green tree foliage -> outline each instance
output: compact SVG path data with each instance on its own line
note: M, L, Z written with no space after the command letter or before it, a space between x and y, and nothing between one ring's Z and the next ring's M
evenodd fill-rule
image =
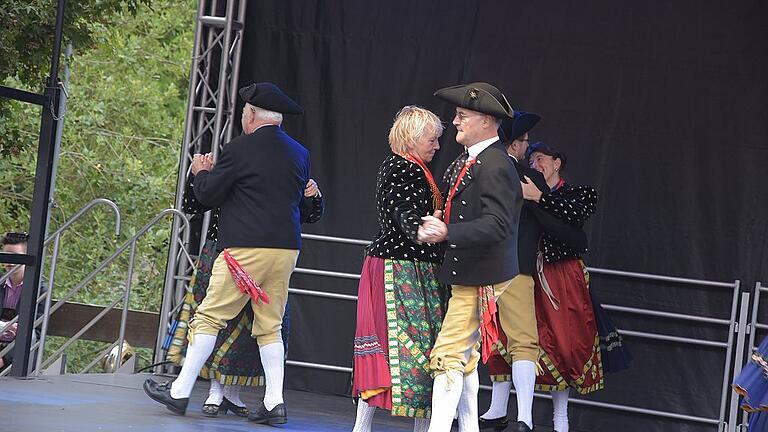
M0 0L0 72L0 84L9 78L14 78L14 86L41 94L47 77L50 72L52 50L55 32L57 0ZM64 31L64 47L68 42L82 49L90 49L98 38L99 32L103 27L111 27L119 24L119 17L126 13L135 15L142 5L149 6L151 0L83 0L67 2L65 10ZM0 155L17 153L23 149L23 131L6 121L18 107L14 107L6 100L0 99Z
M123 230L119 237L114 236L114 217L105 209L98 208L87 214L62 237L61 250L54 282L54 298L63 295L161 210L173 206L186 105L196 9L194 0L154 0L152 8L140 6L141 1L68 2L75 12L87 13L79 3L91 3L102 19L97 20L74 18L72 24L89 44L74 47L75 54L70 61L69 99L65 119L49 233L54 230L92 199L102 197L115 201L122 210ZM13 123L19 150L0 158L0 231L27 229L33 188L40 107L13 102L8 105L6 116L0 118L0 143L4 137L3 124ZM159 310L170 234L170 218L166 218L139 241L130 307L145 310ZM128 250L72 300L104 305L119 297L126 283ZM39 79L25 66L9 76L7 63L0 63L0 74L7 74L3 84L18 87ZM13 4L17 23L29 23L33 18L18 19L24 4L40 5L43 1L19 2L0 0L0 4ZM22 58L24 46L17 46L16 56ZM33 7L28 13L38 17L40 12ZM10 32L4 25L0 35ZM35 64L36 59L24 59Z

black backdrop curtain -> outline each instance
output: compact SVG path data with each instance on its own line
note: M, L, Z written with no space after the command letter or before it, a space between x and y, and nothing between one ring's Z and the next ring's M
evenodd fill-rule
M286 117L284 128L312 151L313 172L327 199L327 213L320 223L306 227L306 232L370 240L377 230L373 194L377 167L388 153L387 134L394 114L405 104L419 104L437 112L448 126L431 169L440 174L459 151L451 121L453 109L430 95L440 87L474 81L487 81L500 87L515 108L544 115L531 136L563 149L569 155L568 181L595 185L600 195L599 210L587 226L591 250L586 259L589 266L722 281L740 279L747 290L758 280L768 282L768 206L764 192L764 174L768 160L767 5L760 1L719 2L692 0L636 2L596 1L419 1L266 0L249 2L240 82L274 81L306 108L304 117ZM606 388L589 399L712 418L718 417L725 353L722 349L628 337L636 359L631 370L607 377ZM293 329L289 359L350 367L355 315L355 302L292 295ZM732 310L730 290L644 282L595 275L592 287L605 303L727 318ZM692 424L572 405L571 417L574 430L692 430L714 430ZM306 241L299 266L358 274L362 260L362 247ZM725 327L613 313L620 328L715 340L728 337ZM288 367L287 387L339 393L348 392L348 374ZM296 274L293 287L356 294L356 281ZM551 424L548 402L536 402L536 421Z

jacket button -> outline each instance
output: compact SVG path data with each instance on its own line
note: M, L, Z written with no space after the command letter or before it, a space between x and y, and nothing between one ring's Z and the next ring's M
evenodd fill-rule
M449 244L450 248L455 249L457 247L456 244L450 244L450 246Z
M466 201L464 200L463 200L460 202L464 205L466 205Z
M460 260L456 257L453 257L453 259L456 263L457 262Z
M457 274L456 271L452 271L452 275L456 276L455 275Z
M464 219L463 215L459 215L459 219L463 219L462 220Z

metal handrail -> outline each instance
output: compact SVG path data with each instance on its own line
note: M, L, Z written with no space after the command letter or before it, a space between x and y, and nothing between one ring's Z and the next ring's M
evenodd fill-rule
M61 236L72 224L78 220L91 209L98 205L104 205L111 208L115 214L115 236L119 236L121 231L122 222L121 212L119 208L113 201L103 198L97 198L87 204L46 239L46 243L53 240L54 244L51 256L51 263L48 280L49 288L45 294L44 311L42 318L41 337L38 345L36 368L40 368L47 334L51 309L51 302L54 285L56 267L58 260ZM36 319L36 326L39 319Z
M174 218L179 217L184 225L185 234L189 233L190 228L189 221L183 213L175 209L166 209L157 214L154 218L116 249L112 255L103 261L88 275L79 283L71 289L51 307L47 308L47 313L44 318L48 317L57 310L70 298L86 285L100 272L110 264L127 249L130 248L130 256L128 266L128 274L123 294L123 305L119 333L117 358L121 358L128 310L128 306L131 289L137 242L144 234L166 215L173 214ZM43 369L53 363L57 357L97 322L121 300L118 299L108 306L64 344L55 353L51 355L47 361L43 361L42 355L38 355L36 373L41 374ZM45 302L50 303L50 294ZM43 332L41 339L46 336ZM49 288L48 293L52 292Z
M70 226L92 208L98 205L105 205L113 209L116 217L115 232L116 237L120 235L121 227L121 212L118 206L111 200L104 198L96 198L87 204L77 212L59 228L50 235L47 238L44 243L46 245L57 236L64 232Z
M89 202L79 210L61 226L44 240L43 246L44 248L52 241L54 241L54 249L52 253L51 264L51 269L49 275L49 288L46 293L40 294L35 303L37 306L44 297L46 301L43 317L35 320L34 326L39 325L42 318L42 325L41 334L44 335L47 330L51 294L53 290L54 273L57 259L61 235L72 225L95 206L104 205L111 208L114 211L116 220L115 225L115 236L119 236L121 229L121 213L119 208L113 201L103 198L96 198ZM4 283L7 278L14 272L19 269L22 265L17 265L0 278L0 283ZM9 352L15 345L15 339L4 349L0 353L0 357ZM44 336L41 336L41 340L34 344L30 351L34 351L35 347L44 347ZM18 321L18 316L17 316L0 329L0 334L9 326ZM42 357L39 354L38 359Z

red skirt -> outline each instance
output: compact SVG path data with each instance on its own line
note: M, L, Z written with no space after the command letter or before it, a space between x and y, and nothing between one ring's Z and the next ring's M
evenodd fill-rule
M545 372L536 379L536 389L546 391L563 390L571 386L583 395L604 388L604 377L596 322L582 260L570 259L544 264L543 269L544 277L551 290L553 300L546 294L539 274L535 278L535 288L534 292L539 340L541 351L539 363ZM553 302L560 307L556 311Z
M383 391L367 399L368 405L390 410L392 406L391 397L391 388L392 384L388 361L386 354L388 335L386 315L386 304L384 294L384 259L367 256L364 262L358 289L357 316L357 323L354 341L354 363L353 396L358 396L364 391L379 389Z

